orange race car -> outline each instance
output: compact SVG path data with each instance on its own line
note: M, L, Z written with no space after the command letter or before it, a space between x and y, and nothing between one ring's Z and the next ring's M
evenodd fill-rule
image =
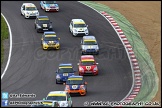
M79 76L73 75L74 76L70 76L66 82L66 83L63 84L67 86L65 86L65 91L69 93L69 94L73 94L86 95L87 91L87 83L88 82L84 81L83 76Z
M88 74L93 75L98 75L98 70L97 66L98 62L97 64L96 62L93 55L82 55L80 60L79 61L78 65L79 65L78 69L79 67L79 75L90 75Z

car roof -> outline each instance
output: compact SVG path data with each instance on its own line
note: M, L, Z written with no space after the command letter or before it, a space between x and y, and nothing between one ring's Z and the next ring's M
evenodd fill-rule
M66 93L68 92L62 91L52 91L48 93L48 96L66 96Z
M49 20L48 16L37 16L38 20Z
M23 3L23 5L25 5L27 7L37 7L32 3Z
M95 36L83 36L83 40L96 40Z
M54 32L44 32L45 37L56 37L56 33Z
M56 32L52 31L45 31L44 34L56 34Z
M72 63L63 63L59 64L59 67L64 66L72 66Z
M82 55L81 57L81 61L94 61L94 56L92 55Z
M73 23L76 24L85 24L84 20L80 19L72 19Z
M68 76L68 80L83 80L83 76L73 75L69 77Z

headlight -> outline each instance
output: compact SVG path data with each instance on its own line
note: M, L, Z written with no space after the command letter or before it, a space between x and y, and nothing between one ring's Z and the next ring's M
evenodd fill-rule
M52 26L51 24L49 28L52 28Z
M80 90L85 90L85 87L84 86L80 86Z
M85 29L85 32L88 32L88 29Z
M45 42L43 42L43 45L47 45L47 43Z
M56 79L60 79L60 76L58 75L57 74Z
M75 30L74 28L74 32L77 32L76 28Z
M69 86L67 85L66 84L65 90L69 90Z
M62 103L61 106L64 107L68 107L68 103Z
M40 28L41 28L41 26L37 24L37 27Z
M55 44L58 46L61 44L57 43Z
M97 66L92 70L95 72L98 70Z
M84 72L84 69L81 67L79 67L79 71L82 72Z

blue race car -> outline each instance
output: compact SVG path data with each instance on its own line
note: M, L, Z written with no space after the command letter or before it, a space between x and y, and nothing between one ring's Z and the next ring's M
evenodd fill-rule
M55 2L57 1L41 1L40 4L40 8L44 10L45 12L50 11L57 11L58 13L59 9L59 5Z
M65 64L61 63L63 64L59 64L59 67L56 72L56 84L66 82L68 78L69 77L73 75L74 75L74 74L76 71L75 72L71 63L63 63Z

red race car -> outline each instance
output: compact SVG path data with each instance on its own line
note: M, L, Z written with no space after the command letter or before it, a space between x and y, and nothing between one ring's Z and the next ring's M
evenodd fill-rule
M98 70L97 66L98 62L97 64L96 62L93 55L82 55L80 60L79 61L78 65L79 65L78 69L79 67L79 75L82 75L80 76L85 75L97 75L98 74Z

